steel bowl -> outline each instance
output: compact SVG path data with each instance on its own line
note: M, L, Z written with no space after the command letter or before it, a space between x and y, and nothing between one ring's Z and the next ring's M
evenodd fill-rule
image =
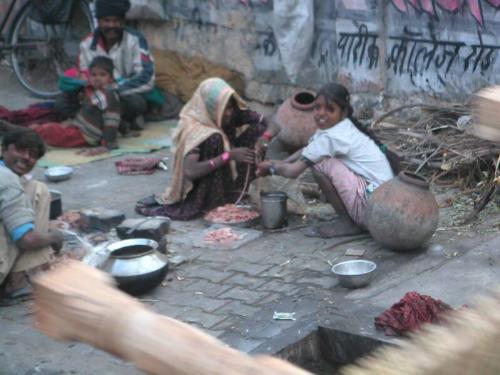
M360 288L369 284L376 268L376 263L366 260L351 260L349 261L345 261L337 264L332 267L332 271L338 278L341 285L347 288Z
M166 256L157 250L158 244L156 241L148 239L129 239L116 242L108 246L110 253L108 260L104 264L103 269L113 276L117 282L119 288L133 295L139 295L147 292L154 288L164 280L168 269L168 261Z
M51 167L47 169L46 170L44 174L47 180L51 181L52 182L57 182L67 180L71 178L73 173L73 168L66 166L59 166L55 167Z

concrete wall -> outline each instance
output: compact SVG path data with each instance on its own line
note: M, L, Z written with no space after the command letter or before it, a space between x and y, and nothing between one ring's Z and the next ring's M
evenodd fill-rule
M318 87L325 81L336 80L346 83L353 92L382 93L389 97L414 98L421 93L445 100L462 100L482 86L496 83L500 75L500 62L498 58L500 21L500 0L314 0L315 12L315 33L309 56L296 83L292 83L286 75L272 28L273 16L272 0L167 0L162 3L172 19L162 22L143 21L140 26L155 47L178 50L190 55L203 55L212 61L243 72L247 80L247 96L263 102L274 102L283 97L291 86Z
M316 88L326 81L335 80L343 82L355 93L381 94L388 98L422 100L423 94L439 99L460 101L481 87L497 83L500 77L500 60L497 55L500 47L500 0L294 0L299 1L314 1L315 32L309 55L295 83L286 76L273 28L273 0L150 0L146 2L162 7L170 18L166 21L142 20L138 24L154 47L177 50L188 55L201 55L212 61L243 73L247 82L246 97L265 103L274 103L287 96L291 88L296 86ZM11 0L0 0L0 10L4 10Z

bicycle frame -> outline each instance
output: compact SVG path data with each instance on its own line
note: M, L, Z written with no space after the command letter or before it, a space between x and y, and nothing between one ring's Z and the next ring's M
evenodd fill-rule
M6 45L8 36L4 30L6 27L10 18L14 11L15 7L17 3L17 0L12 0L7 10L0 26L0 40L2 44L0 46L0 56L1 56L5 53L10 53L7 50L12 48L12 46Z

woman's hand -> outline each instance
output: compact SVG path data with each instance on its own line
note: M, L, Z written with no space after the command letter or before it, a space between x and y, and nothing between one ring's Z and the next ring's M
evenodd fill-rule
M230 152L231 159L237 162L241 162L251 164L255 164L255 151L249 148L243 147L239 147L241 148L233 148Z
M258 162L263 161L268 147L269 142L263 138L259 138L256 143L255 145L255 149L256 161Z

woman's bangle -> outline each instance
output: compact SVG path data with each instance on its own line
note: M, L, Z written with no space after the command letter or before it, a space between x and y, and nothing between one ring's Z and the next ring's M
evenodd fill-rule
M273 176L277 174L277 171L275 166L274 163L271 163L268 169L268 170L271 176L272 174Z
M262 134L261 138L266 139L264 140L270 141L273 137L273 136L270 131L266 131Z
M231 157L230 153L226 151L227 152L222 153L220 157L221 157L221 159L224 163L228 163L230 161Z
M213 170L215 170L217 168L214 160L212 159L210 159L209 162L210 165Z

